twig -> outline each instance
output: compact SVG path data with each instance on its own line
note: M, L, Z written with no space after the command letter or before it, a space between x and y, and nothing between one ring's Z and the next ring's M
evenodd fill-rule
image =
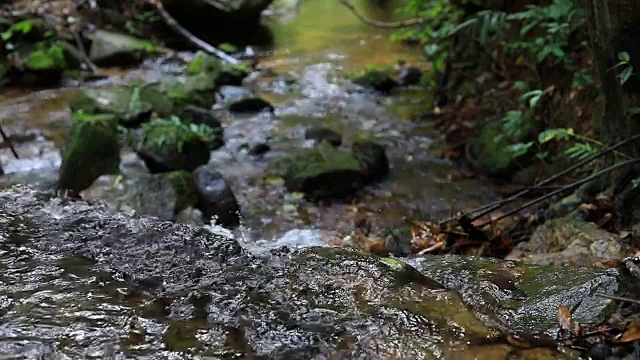
M150 4L154 6L165 23L168 26L199 48L218 57L222 60L233 65L237 65L241 62L222 51L200 39L194 35L176 21L165 9L160 0L147 0Z
M601 297L609 299L614 300L622 301L631 303L640 304L640 300L633 299L629 298L612 295L607 294L598 292L596 295Z
M356 17L368 25L379 28L394 29L413 26L423 23L426 20L422 18L416 18L408 20L395 22L384 22L371 19L359 13L355 7L347 0L338 0L341 4L348 8Z
M3 130L1 126L0 127L0 136L1 136L3 141L8 145L11 151L16 159L19 159L19 156L10 139Z
M530 188L521 191L507 198L496 201L482 206L467 212L464 216L468 216L481 210L481 212L470 219L473 221L503 206L516 200L534 190L536 190L554 181L584 165L593 161L627 144L640 138L640 134L637 134L596 154L579 162L572 166ZM455 219L455 217L443 220L439 223L442 224Z
M531 206L562 193L576 188L583 184L593 180L605 174L617 169L631 164L640 162L640 159L633 159L611 166L588 177L565 186L557 190L545 195L528 202L527 203L512 210L494 219L491 219L476 226L477 228L481 228L492 222L496 222Z
M97 74L99 71L98 67L92 62L87 53L81 38L79 34L74 31L72 35L76 44L81 60L93 74Z

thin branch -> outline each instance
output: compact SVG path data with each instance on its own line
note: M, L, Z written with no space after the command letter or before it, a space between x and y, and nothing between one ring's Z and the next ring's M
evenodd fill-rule
M426 20L422 18L416 18L403 21L393 22L385 22L374 20L363 15L359 13L355 7L347 0L338 0L341 4L348 8L356 17L368 25L379 28L394 29L413 26L423 23Z
M630 298L617 296L598 292L596 295L604 298L626 302L638 304L640 304L640 300L632 299Z
M0 127L0 136L1 136L3 141L8 145L13 154L16 159L19 159L19 156L10 139L3 130L1 126Z
M596 154L579 162L572 166L530 188L521 191L505 199L499 200L482 206L467 212L464 216L468 216L481 210L481 212L470 219L473 221L503 206L519 199L523 196L534 190L537 190L546 185L597 159L624 146L633 141L640 139L640 134L637 134ZM440 221L440 224L442 224L455 219L456 217L451 218Z
M203 50L218 57L222 60L233 65L237 65L241 62L222 51L200 39L194 35L176 21L167 11L162 4L160 0L147 0L150 4L154 6L167 26L181 35L193 44Z
M496 222L514 214L520 211L543 201L557 195L574 189L605 174L617 169L631 164L640 162L640 159L633 159L611 166L588 177L577 181L550 193L535 199L494 219L488 220L476 226L477 228L481 228L492 222Z
M73 31L72 34L78 50L81 62L84 62L87 67L93 74L97 74L99 71L98 67L93 63L87 53L81 38L78 32Z

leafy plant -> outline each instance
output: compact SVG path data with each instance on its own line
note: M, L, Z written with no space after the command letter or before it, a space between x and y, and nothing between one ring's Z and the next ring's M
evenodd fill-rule
M612 70L623 66L623 69L618 76L621 84L624 84L634 73L634 69L630 62L630 55L626 52L619 52L618 55L619 62L608 70Z

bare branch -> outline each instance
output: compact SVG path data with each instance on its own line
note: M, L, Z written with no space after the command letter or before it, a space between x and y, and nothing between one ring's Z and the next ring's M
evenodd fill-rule
M233 65L238 65L240 61L195 36L185 28L178 23L165 9L160 0L147 0L150 4L154 6L167 26L181 35L193 44L203 50L218 57L222 60Z

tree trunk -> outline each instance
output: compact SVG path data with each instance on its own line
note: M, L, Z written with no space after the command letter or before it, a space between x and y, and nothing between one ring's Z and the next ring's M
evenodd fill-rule
M628 116L628 110L640 105L640 80L639 76L632 76L623 86L618 76L625 67L612 68L619 62L618 53L623 52L629 53L635 72L640 71L640 44L634 37L640 29L640 1L634 0L582 0L588 23L592 47L594 51L594 59L598 70L603 93L605 98L605 116L595 126L609 143L613 144L640 132L640 116ZM635 156L640 155L640 143L629 145L626 151Z

